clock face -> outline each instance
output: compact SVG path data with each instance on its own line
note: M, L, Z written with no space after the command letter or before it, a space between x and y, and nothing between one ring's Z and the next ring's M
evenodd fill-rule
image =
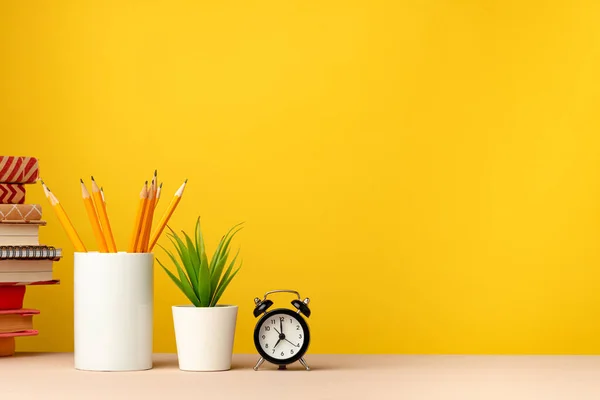
M279 309L265 314L259 321L255 331L255 344L263 357L269 361L275 363L290 363L302 357L308 347L310 334L306 323L303 318L291 310L285 309Z

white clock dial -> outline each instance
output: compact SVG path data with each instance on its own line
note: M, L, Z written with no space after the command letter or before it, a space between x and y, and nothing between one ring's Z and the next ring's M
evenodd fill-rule
M260 327L260 331L258 337L260 346L266 354L275 359L284 360L294 357L303 346L305 338L305 333L303 328L299 321L292 316L284 314L275 314L269 316Z

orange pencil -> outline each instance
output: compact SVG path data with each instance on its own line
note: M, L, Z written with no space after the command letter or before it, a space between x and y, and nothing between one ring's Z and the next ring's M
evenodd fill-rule
M147 216L148 220L148 224L147 224L145 232L144 231L143 251L146 252L148 251L148 246L152 228L154 214L156 206L157 188L158 183L156 177L156 170L155 173L152 196L149 199L149 212Z
M106 209L106 206L99 188L95 181L93 176L91 177L92 183L92 190L93 202L95 206L98 217L101 224L101 231L105 239L107 246L109 252L113 253L117 253L116 244L113 235Z
M138 253L143 251L143 242L144 230L146 227L146 222L147 214L149 210L149 198L151 194L151 190L148 186L147 197L144 202L144 205L141 218L140 229L137 236L136 243L135 252Z
M160 199L163 183L161 182L157 190L156 196L155 209Z
M44 183L42 180L41 182L44 192L55 212L59 221L77 252L87 252L87 250L66 213L56 197Z
M148 197L148 188L147 186L148 182L146 181L140 193L140 198L139 202L134 223L134 226L128 250L129 253L133 253L136 252L137 242L138 244L139 235L146 206Z
M156 188L156 182L154 178L153 179L149 190L147 204L145 210L139 235L139 239L136 248L137 252L146 252L147 244L147 233L149 229L149 224L151 227L151 216L153 213L153 208L155 200Z
M102 232L96 211L93 204L89 193L82 179L80 180L81 184L82 196L87 213L99 248L100 252L104 253L108 252L108 249L105 238Z
M45 196L50 200L50 192L46 185L45 184L43 180L40 180Z
M176 208L182 197L187 181L187 178L177 191L174 196L168 208L165 212L158 224L157 228L151 238L149 242L148 248L147 252L151 252L153 248L156 244L159 238Z

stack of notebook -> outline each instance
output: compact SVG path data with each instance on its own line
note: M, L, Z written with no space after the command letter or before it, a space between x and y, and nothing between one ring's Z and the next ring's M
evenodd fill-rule
M39 177L38 160L30 157L0 156L0 356L13 355L15 350L15 337L37 335L38 331L33 328L33 316L39 314L39 310L22 308L27 286L36 285L57 284L59 280L53 280L53 263L62 257L61 250L41 244L39 238L39 228L47 224L42 218L41 206L37 204L25 204L25 185L35 183Z

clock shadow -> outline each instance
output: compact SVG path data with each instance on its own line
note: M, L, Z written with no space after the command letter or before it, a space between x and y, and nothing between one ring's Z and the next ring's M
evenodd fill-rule
M256 372L275 372L279 373L294 372L303 372L308 373L322 371L370 371L395 370L398 366L398 358L393 356L381 355L363 355L359 356L350 354L309 354L304 357L311 370L307 371L301 363L297 361L287 365L287 370L279 370L277 365L265 361ZM241 357L236 357L232 363L232 369L253 371L254 366L258 360L258 355L248 355Z
M269 364L268 362L264 362L260 367L256 373L263 372L275 372L280 373L303 372L308 373L318 371L326 371L341 370L356 369L354 368L349 368L345 365L331 365L309 364L311 370L307 371L299 362L287 365L287 369L280 370L277 365ZM230 369L239 371L246 370L253 371L254 364L250 364L242 361L233 361Z

